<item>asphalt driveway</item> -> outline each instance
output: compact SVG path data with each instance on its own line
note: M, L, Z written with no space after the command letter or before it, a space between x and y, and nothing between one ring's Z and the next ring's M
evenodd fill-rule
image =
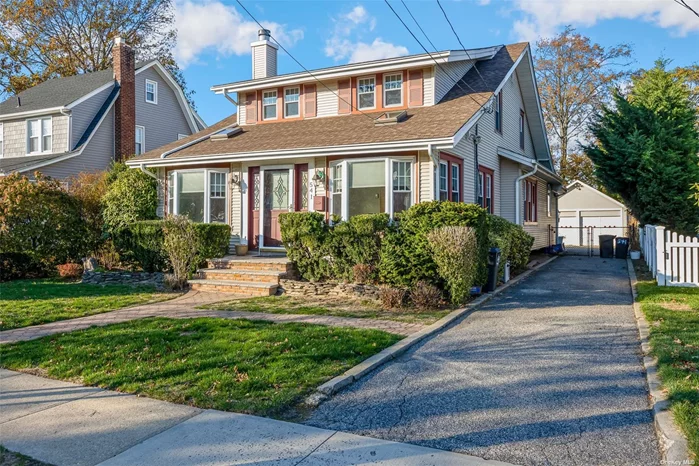
M658 465L660 461L641 360L626 261L596 258L562 257L495 298L459 324L424 343L322 404L306 423L310 425L459 452L485 458L526 465L571 464Z

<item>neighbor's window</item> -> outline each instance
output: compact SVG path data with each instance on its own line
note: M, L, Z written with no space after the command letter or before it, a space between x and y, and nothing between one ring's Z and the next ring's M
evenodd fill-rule
M277 91L275 90L273 91L269 91L263 92L263 120L276 119L277 117Z
M4 124L0 123L0 157L2 157L4 152L3 151L3 141L4 143L3 136L3 125Z
M156 81L146 80L145 83L145 98L146 102L150 103L157 104L157 98L158 84Z
M135 126L135 154L138 155L145 153L145 128L142 126Z
M185 215L194 222L219 223L226 223L227 189L227 172L223 171L205 169L207 170L193 170L171 171L168 176L168 214Z
M494 213L494 171L488 168L479 165L479 168L477 194L477 203L484 208L490 213Z
M440 162L439 169L439 200L444 201L448 200L448 164L445 162Z
M537 182L527 180L525 183L525 222L537 222Z
M451 167L451 200L454 202L460 202L460 184L459 179L460 181L459 165L453 164Z
M525 148L525 114L523 110L520 110L519 129L519 138L520 148L523 149Z
M384 76L384 107L398 106L402 106L402 87L403 77L402 72L398 74Z
M502 92L495 94L494 117L495 115L495 131L502 133Z
M331 212L335 215L342 216L342 164L337 164L332 169L332 208Z
M49 117L27 120L27 153L31 154L48 152L52 152L52 118Z
M299 88L291 88L289 89L285 89L284 100L284 105L285 117L297 117L300 115L299 100Z
M363 78L358 80L357 90L358 94L358 109L371 109L375 107L375 78Z
M411 206L412 196L412 189L411 172L412 166L411 162L405 161L392 161L392 168L393 192L393 211L394 213L406 210Z

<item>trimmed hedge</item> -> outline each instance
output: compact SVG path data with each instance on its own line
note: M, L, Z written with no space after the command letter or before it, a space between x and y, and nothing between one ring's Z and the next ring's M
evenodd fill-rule
M517 272L522 271L526 266L529 261L530 254L534 239L532 236L525 232L521 226L514 224L498 216L487 214L489 247L498 247L501 251L501 256L500 275L504 273L505 264L508 259L510 262L512 271Z
M487 278L488 229L486 215L486 210L474 204L459 203L448 201L421 202L396 215L395 226L388 229L381 252L379 275L382 282L394 285L412 287L417 281L425 281L444 289L445 284L437 272L437 266L433 259L427 238L427 234L434 229L445 226L469 226L476 231L478 263L475 284L484 284Z
M144 220L134 222L117 234L118 246L130 254L132 259L138 262L145 271L150 272L163 271L169 268L167 256L163 248L164 238L162 227L165 220ZM200 261L226 255L228 251L230 238L230 226L226 224L214 223L210 224L204 223L192 223L199 239L199 249L197 253Z
M282 240L287 252L287 256L295 265L300 275L307 280L318 281L328 278L331 274L331 266L329 261L326 257L329 252L328 241L330 234L330 228L326 222L323 214L316 212L290 212L281 214L279 218Z

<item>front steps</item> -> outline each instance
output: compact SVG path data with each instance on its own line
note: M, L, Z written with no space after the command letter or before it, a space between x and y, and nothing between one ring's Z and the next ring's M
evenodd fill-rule
M285 257L232 256L207 261L207 268L197 270L198 277L188 281L192 290L224 292L234 293L238 295L253 296L268 296L275 295L279 286L279 280L293 274L293 268L291 262Z

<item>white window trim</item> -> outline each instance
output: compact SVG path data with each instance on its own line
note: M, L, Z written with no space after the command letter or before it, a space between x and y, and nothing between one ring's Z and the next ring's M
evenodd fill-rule
M356 104L356 108L360 110L369 110L376 109L376 75L370 75L368 76L363 76L356 79L356 96L357 101ZM364 80L366 79L373 79L374 83L374 88L373 93L374 97L373 102L373 106L369 107L360 107L360 99L359 84L360 80ZM368 94L367 92L362 94Z
M277 89L273 89L269 90L263 90L261 94L262 113L262 117L263 121L277 120L279 116L278 113L278 99L279 97ZM266 106L272 106L269 104L265 104L264 101L266 93L272 93L272 91L275 95L275 100L274 104L275 110L275 118L265 118L265 110L264 112Z
M402 72L398 73L384 74L383 77L383 90L382 88L383 94L383 106L386 108L396 107L400 107L404 105L403 86L403 73ZM399 104L386 105L386 92L388 91L386 87L386 81L388 77L392 77L395 76L401 76L401 83L400 94L401 98Z
M146 78L145 83L146 83L144 89L144 98L146 103L157 105L158 101L158 83L159 82L147 79ZM148 93L147 89L149 84L152 84L154 87L154 100L150 101L149 99L148 101Z
M146 152L145 146L146 138L146 134L145 127L141 125L135 125L134 140L134 152L136 155L140 155ZM136 139L137 132L136 129L137 129L140 128L142 132L143 138L141 142L141 150L142 152L140 154L136 152L137 137Z
M3 135L4 130L4 126L2 122L0 122L0 158L4 157L4 133Z
M385 189L387 190L385 198L385 212L389 213L390 218L394 218L392 166L393 162L410 162L410 174L411 178L410 187L410 194L411 206L415 204L415 157L406 156L408 157L382 157L360 158L348 160L342 160L330 163L329 168L332 174L332 169L338 165L342 165L341 191L342 193L342 205L340 210L342 220L347 220L349 216L349 164L353 163L372 162L383 161L385 164ZM330 191L331 197L335 191ZM332 189L332 182L329 187ZM397 191L400 192L408 192L406 191Z
M443 192L447 193L447 201L449 198L449 179L450 175L448 167L448 163L445 161L440 161L438 171L438 196L437 200L441 200L441 193ZM441 168L443 165L445 168L445 188L443 191L441 188Z
M283 108L284 118L296 118L301 116L301 91L300 86L292 86L284 88L283 103ZM298 106L298 113L294 115L287 114L286 90L296 89L298 94L299 98L297 102Z
M44 136L51 136L51 144L53 147L52 120L52 115L47 117L42 117L26 119L25 121L26 139L26 155L38 155L52 153L52 147L48 151L43 147L44 141ZM34 152L30 152L30 139L29 124L33 121L39 121L39 150ZM48 119L50 122L49 126L51 129L51 134L43 134L43 126L42 121Z
M454 193L458 194L460 203L463 199L461 198L460 181L459 170L460 166L457 164L451 164L451 173L449 173L451 180L452 185L449 200L452 201L453 199L453 195ZM454 169L456 169L456 184L454 181Z
M167 213L172 214L179 215L178 202L178 173L183 173L204 172L204 194L205 198L204 207L204 223L210 223L210 173L214 172L226 174L225 194L225 224L230 224L229 216L230 206L230 188L228 176L229 170L221 168L219 169L191 169L173 170L168 173L168 181L171 174L173 177L173 192L172 205L167 205ZM169 190L166 194L169 202Z

